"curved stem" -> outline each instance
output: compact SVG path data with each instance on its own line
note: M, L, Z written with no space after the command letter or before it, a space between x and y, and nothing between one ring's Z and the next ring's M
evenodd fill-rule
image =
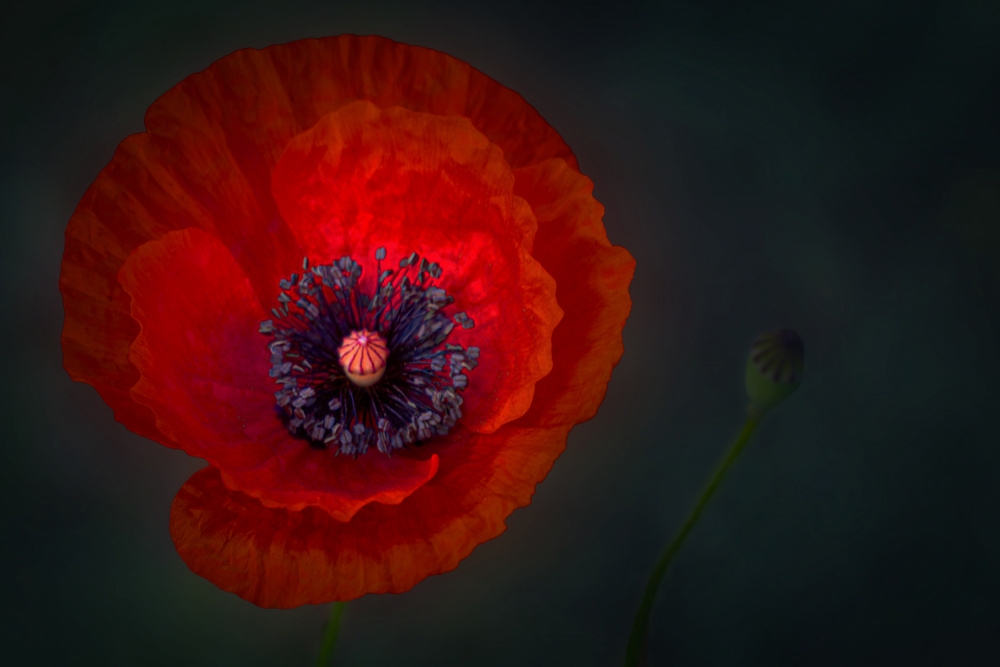
M317 663L317 667L330 667L338 637L339 631L340 620L346 605L346 602L334 602L332 605L330 615L325 626L323 637L320 647Z
M684 524L666 549L654 569L647 583L642 600L636 615L628 643L625 663L626 667L636 667L644 660L649 617L659 586L673 557L679 550L688 534L692 529L731 465L749 440L759 421L759 415L751 412L748 415L741 431L732 444L724 460L720 463Z

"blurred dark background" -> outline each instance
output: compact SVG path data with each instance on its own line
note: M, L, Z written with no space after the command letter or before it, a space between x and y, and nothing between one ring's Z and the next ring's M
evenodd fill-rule
M61 367L62 306L57 284L65 224L81 196L125 136L142 130L145 107L176 82L236 49L342 33L378 34L451 53L522 94L568 140L606 209L608 235L638 259L623 358L598 417L578 428L530 507L514 512L503 536L481 546L451 574L429 578L405 595L368 596L347 605L337 665L620 665L630 624L648 572L742 421L744 356L757 332L794 326L807 342L806 381L796 395L767 418L670 570L652 618L650 665L1000 665L1000 400L997 337L1000 282L1000 3L982 0L935 2L496 2L223 2L215 0L32 2L6 7L2 24L0 347L3 351L0 561L2 573L1 663L25 665L313 665L327 606L261 610L191 574L173 549L166 526L173 494L201 462L143 439L121 427L91 387L71 382Z

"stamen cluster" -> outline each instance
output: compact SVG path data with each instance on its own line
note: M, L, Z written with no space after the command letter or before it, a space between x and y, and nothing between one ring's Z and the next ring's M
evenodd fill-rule
M462 392L469 382L465 372L478 366L479 349L445 342L456 323L467 329L475 324L463 311L450 318L441 310L455 301L435 283L442 275L441 267L414 253L400 261L398 270L380 268L386 248L377 249L378 273L374 295L363 294L360 288L361 266L347 255L331 264L310 267L308 259L303 261L303 272L280 281L279 305L271 310L275 318L262 321L260 332L273 338L268 345L271 356L270 376L283 388L275 392L278 414L292 434L317 448L336 447L339 453L357 455L373 447L385 453L447 433L461 416ZM342 366L338 351L349 337L363 331L380 334L388 349L384 374L368 387L352 381Z

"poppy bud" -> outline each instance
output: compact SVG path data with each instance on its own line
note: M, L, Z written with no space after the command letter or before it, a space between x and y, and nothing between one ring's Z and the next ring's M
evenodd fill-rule
M778 405L795 391L800 384L803 376L804 356L804 345L799 335L791 329L780 329L760 335L752 345L746 369L745 384L750 403L748 410L750 415L758 418L770 409Z

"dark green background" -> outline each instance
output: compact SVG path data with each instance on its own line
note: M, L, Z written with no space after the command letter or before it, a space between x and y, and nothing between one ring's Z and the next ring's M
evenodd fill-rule
M57 284L65 224L80 197L126 134L141 131L144 108L182 78L236 49L341 33L379 34L452 53L524 95L570 143L606 208L607 233L638 259L624 353L598 418L578 427L531 506L513 513L506 534L481 546L451 574L429 578L405 595L369 596L347 605L338 665L618 665L645 576L742 420L741 370L754 335L783 324L797 328L807 343L807 379L798 394L767 418L668 574L652 619L651 665L1000 665L998 300L1000 267L1000 3L981 1L812 3L689 2L604 4L363 2L228 2L183 0L159 5L131 2L33 2L5 9L2 21L2 253L0 337L3 352L0 562L2 579L1 663L22 665L311 665L327 607L263 611L191 574L172 548L167 528L170 500L200 461L135 436L118 424L92 388L70 382L60 365L62 310Z

